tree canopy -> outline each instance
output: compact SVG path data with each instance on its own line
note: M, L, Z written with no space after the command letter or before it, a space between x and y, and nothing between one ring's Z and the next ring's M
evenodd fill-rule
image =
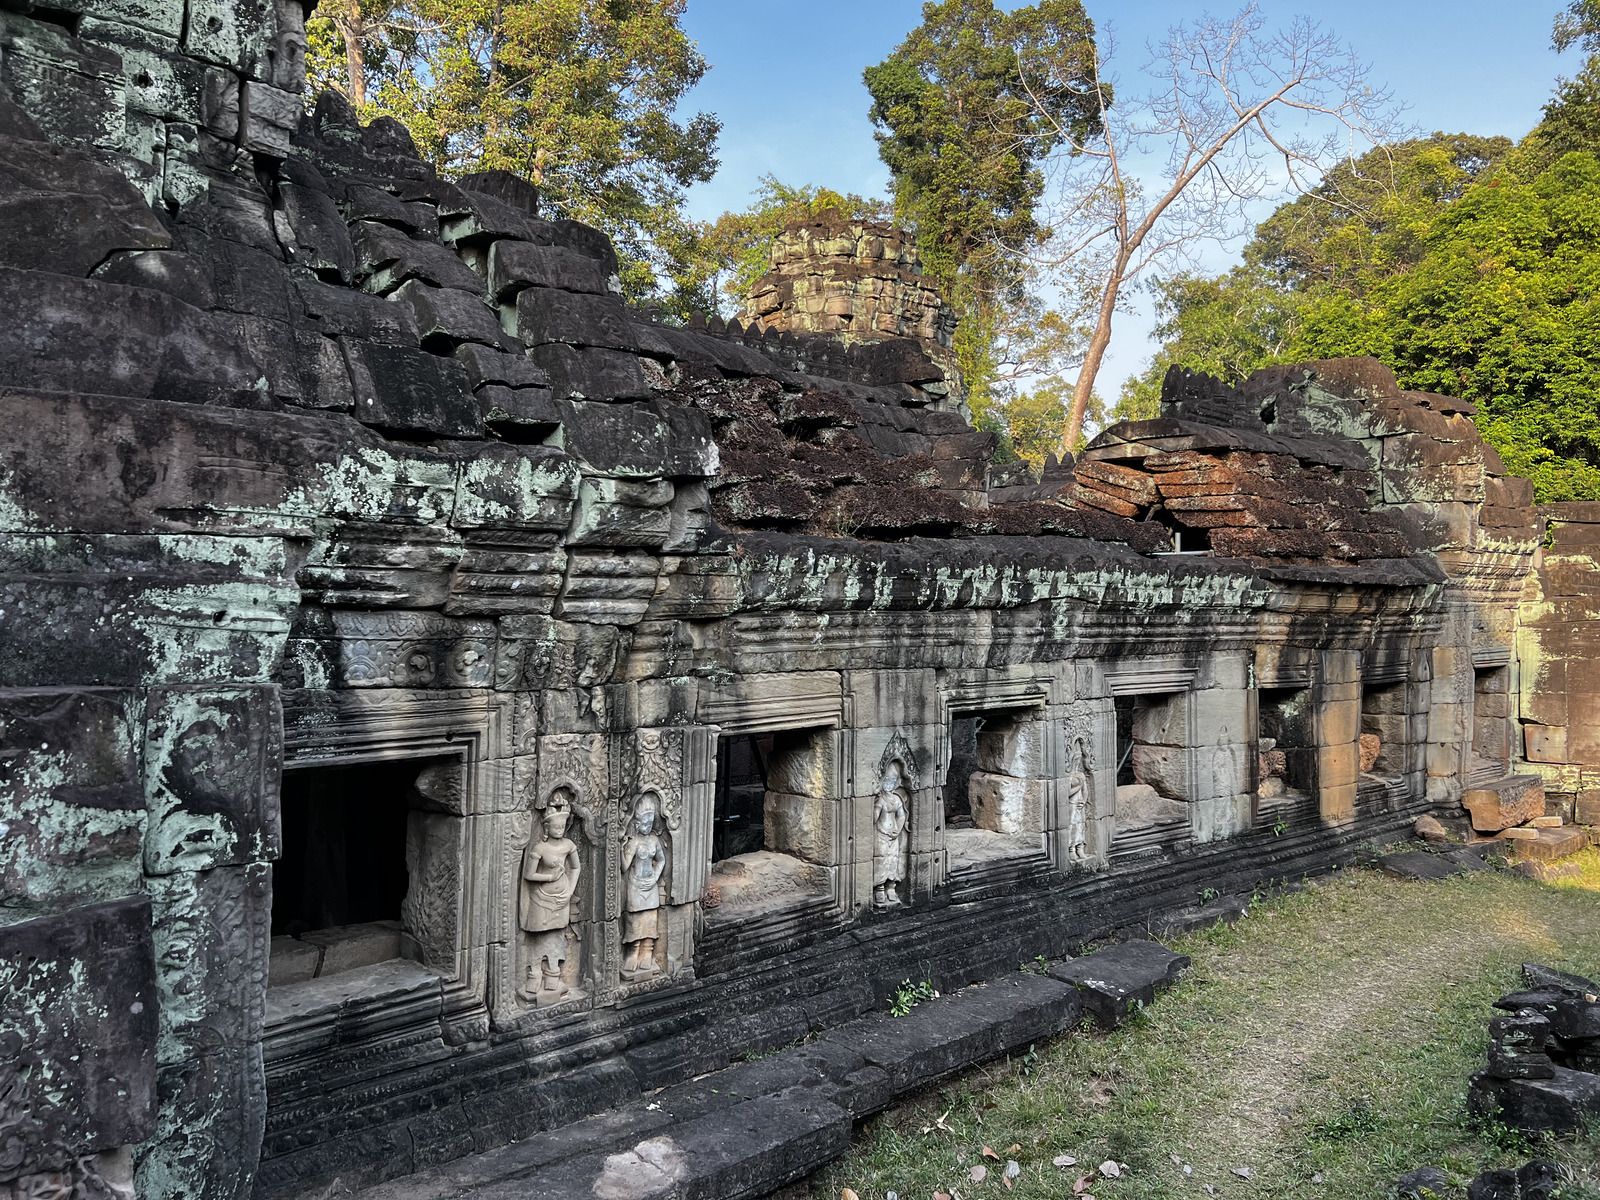
M880 155L892 174L895 218L915 232L925 271L942 287L962 319L955 349L976 409L980 411L1001 370L1004 331L1024 332L1029 295L1026 253L1046 236L1035 211L1046 184L1041 162L1068 132L1087 133L1099 110L1087 97L1095 60L1093 26L1078 0L1045 0L1004 12L991 0L946 0L923 5L923 21L884 61L864 71ZM1050 70L1028 73L1024 60L1051 63Z
M623 262L623 287L630 296L684 309L710 306L710 267L699 244L700 230L682 214L684 189L714 174L720 121L704 112L679 120L676 107L709 66L679 26L687 0L368 0L325 0L308 26L312 83L337 86L364 107L364 115L389 114L406 125L422 153L446 175L487 168L506 168L533 179L551 210L598 226L613 237Z
M1542 125L1514 149L1505 140L1438 134L1369 154L1307 197L1282 207L1261 225L1240 266L1219 279L1180 278L1163 281L1158 290L1159 336L1167 339L1151 369L1124 390L1124 405L1148 409L1167 363L1178 362L1237 380L1263 364L1369 354L1391 366L1404 386L1462 397L1479 405L1478 425L1514 472L1532 477L1540 500L1600 499L1600 163L1592 149L1571 149L1551 159L1552 130ZM1563 111L1588 102L1563 87L1551 103L1565 130L1581 128L1591 115Z

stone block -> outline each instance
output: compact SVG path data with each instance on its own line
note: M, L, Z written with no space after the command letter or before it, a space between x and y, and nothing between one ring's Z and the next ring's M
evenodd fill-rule
M1472 1077L1468 1092L1468 1108L1475 1116L1496 1119L1513 1128L1528 1131L1546 1130L1556 1132L1576 1130L1600 1111L1600 1076L1556 1067L1550 1079L1501 1079L1484 1072Z
M281 854L278 795L282 766L282 716L276 686L219 688L181 686L152 689L147 706L144 759L149 823L144 850L145 870L152 875L269 860Z
M1316 753L1317 778L1324 788L1355 784L1358 780L1360 764L1358 744L1353 740L1341 744L1318 746Z
M354 396L353 415L363 423L394 432L428 433L448 437L478 437L483 429L478 407L468 388L466 372L458 362L418 349L372 343L360 344L345 338L342 343L352 381Z
M1548 884L1571 880L1581 880L1583 876L1582 868L1578 864L1571 862L1550 862L1534 859L1523 859L1511 863L1511 869L1534 881Z
M1336 823L1351 820L1355 815L1355 806L1357 785L1353 783L1332 785L1324 784L1319 788L1319 814L1326 821Z
M1354 700L1326 701L1316 707L1314 720L1315 736L1318 746L1333 747L1356 743L1361 730L1361 714L1359 701Z
M1149 785L1162 795L1177 800L1188 799L1191 786L1189 767L1190 751L1182 747L1144 745L1136 742L1132 751L1132 764L1136 781Z
M164 1064L190 1059L220 1046L240 1046L261 1040L270 961L271 867L266 862L152 876L149 883L153 907L160 1004L159 1060Z
M413 278L388 295L391 301L403 304L410 308L424 349L440 354L451 352L462 343L478 343L491 348L505 348L510 344L501 330L496 314L477 295L454 288L436 288Z
M0 385L75 393L144 397L207 403L224 394L251 393L264 372L239 345L235 327L225 315L204 312L158 291L36 271L21 271L0 267L0 308L8 313L10 336L0 342Z
M461 465L450 521L451 527L464 530L509 530L554 534L564 531L569 524L581 478L577 464L565 454L544 447L485 444Z
M1525 756L1530 762L1562 763L1567 761L1567 728L1532 724L1523 724L1522 729L1525 748Z
M436 287L455 288L474 294L482 294L483 282L463 261L447 248L437 243L415 240L388 225L370 221L360 221L350 228L364 289L378 295L387 295L409 279L416 279Z
M518 293L529 287L560 289L565 291L601 295L608 293L607 280L603 265L593 257L565 247L502 239L491 246L488 258L488 277L490 294L501 304L513 301Z
M282 157L289 153L290 141L304 112L304 102L301 96L255 80L246 80L242 86L240 111L241 143L248 150Z
M1535 817L1544 815L1545 801L1543 785L1539 776L1512 776L1490 787L1466 789L1462 795L1462 804L1471 814L1473 827L1480 832L1494 832L1521 825Z
M514 389L549 389L550 378L543 369L524 354L502 352L487 345L464 343L455 348L454 356L466 367L470 384L475 389L488 385L500 385Z
M775 852L794 855L809 862L824 865L834 865L840 861L834 833L839 800L828 797L804 796L768 791L764 800L764 834L767 848Z
M814 798L834 797L837 788L835 754L839 734L829 729L802 729L794 731L779 731L775 736L773 749L767 760L767 781L770 789L788 794Z
M939 698L936 676L931 669L888 671L849 671L844 678L844 687L851 697L857 720L866 725L937 724L940 718Z
M160 1108L155 1136L142 1146L136 1176L136 1194L143 1196L181 1192L201 1200L229 1200L247 1193L260 1159L267 1104L260 1044L247 1047L224 1047L199 1057L159 1067L157 1079Z
M1044 771L1044 744L1048 731L1047 723L1025 716L987 719L975 738L978 770L1021 778L1039 778Z
M145 201L121 173L77 151L40 142L0 137L0 266L86 277L117 250L149 250L170 247L173 241Z
M573 545L661 547L670 529L673 485L665 480L629 480L590 476L582 481L568 542Z
M322 947L288 936L280 936L271 938L269 986L276 987L309 981L316 977L322 956Z
M6 1002L0 1006L0 1052L9 1067L5 1175L61 1170L74 1158L145 1141L157 1130L156 1050L158 1006L149 899L137 896L69 910L0 927L0 969L6 973Z
M563 416L560 444L564 450L603 473L623 478L709 477L718 473L720 457L705 414L680 405L663 403L618 405L557 400Z
M1220 841L1238 836L1250 829L1253 798L1250 794L1241 793L1233 795L1220 795L1191 802L1188 806L1190 810L1193 840L1198 844Z
M145 822L143 789L139 778L131 692L108 689L22 689L0 691L0 807L7 829L0 841L0 901L19 915L98 900L109 900L140 891L140 843Z
M639 337L628 319L621 299L610 295L592 295L549 288L535 287L518 292L516 298L518 336L530 347L553 343L606 348L632 353L640 349Z
M602 348L580 348L561 343L534 345L528 355L547 375L557 397L584 400L627 400L646 399L654 395L635 355Z
M1578 793L1575 803L1575 819L1578 824L1589 826L1600 826L1600 789L1588 789Z
M1515 840L1515 853L1517 858L1551 862L1566 858L1587 848L1588 840L1586 833L1576 825L1557 828L1546 828L1527 831L1535 834L1534 838L1523 838ZM1507 829L1506 833L1519 832Z
M300 945L316 950L317 958L315 977L328 976L404 957L405 938L399 921L380 921L315 930L302 935Z
M968 798L974 822L979 828L1005 834L1041 832L1043 828L1043 786L1041 781L1020 779L1007 775L976 771L968 779Z
M1173 985L1191 965L1190 957L1172 952L1157 942L1134 940L1105 948L1090 955L1051 966L1049 977L1077 987L1085 1009L1104 1028L1117 1028L1135 1008L1153 1005L1157 994Z

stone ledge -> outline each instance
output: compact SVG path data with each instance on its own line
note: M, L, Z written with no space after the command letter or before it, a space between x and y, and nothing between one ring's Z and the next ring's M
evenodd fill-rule
M661 1089L626 1107L357 1193L364 1200L435 1200L469 1196L477 1200L541 1200L590 1195L646 1200L691 1194L711 1200L757 1197L817 1170L847 1149L855 1121L959 1070L1024 1048L1075 1026L1083 1010L1075 987L1033 973L1016 973L918 1005L902 1019L879 1012L847 1023L806 1044Z

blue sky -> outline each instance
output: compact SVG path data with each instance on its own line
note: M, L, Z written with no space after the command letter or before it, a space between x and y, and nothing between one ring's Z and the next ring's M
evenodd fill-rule
M684 107L716 112L724 122L718 176L690 192L690 213L701 219L747 205L758 177L770 171L788 183L825 185L840 191L882 196L888 177L876 154L860 72L886 55L921 18L919 0L689 0L684 27L713 65ZM1550 26L1562 0L1510 4L1471 0L1344 0L1339 4L1262 0L1259 6L1273 28L1302 13L1338 32L1372 68L1374 81L1389 86L1409 107L1408 120L1425 129L1521 136L1535 123L1557 73L1574 74L1579 63L1577 51L1558 57L1549 48ZM1204 6L1158 0L1128 0L1117 6L1089 0L1086 7L1098 26L1114 31L1117 63L1127 77L1144 62L1144 46L1172 25L1204 11ZM1113 399L1123 378L1139 370L1148 356L1150 319L1143 303L1139 314L1121 318L1096 391ZM1208 251L1206 265L1225 270L1236 247ZM1221 4L1210 11L1230 15L1237 9Z

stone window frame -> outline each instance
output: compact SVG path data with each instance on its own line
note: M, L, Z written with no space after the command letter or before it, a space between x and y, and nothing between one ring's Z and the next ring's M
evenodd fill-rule
M1120 696L1152 696L1179 697L1184 725L1184 751L1185 803L1191 805L1190 816L1191 838L1197 831L1192 799L1195 780L1199 771L1196 720L1193 697L1200 671L1197 666L1165 659L1124 660L1103 669L1108 693L1113 700ZM1114 707L1107 710L1113 746L1116 740ZM1116 766L1112 763L1114 788Z
M290 711L285 722L284 770L358 766L362 763L455 758L461 761L460 835L456 842L454 963L423 963L440 981L443 1021L466 1041L487 1030L491 947L505 944L514 915L497 902L496 874L507 870L504 830L512 795L508 753L514 719L514 696L476 690L444 693L353 690L336 694L338 709L329 719ZM281 1025L284 1036L303 1037L305 1022L291 1019ZM397 1010L411 1005L410 997L398 996L391 1003ZM338 1016L330 1013L324 1023L333 1024ZM275 1031L269 1022L267 1038L270 1043Z
M842 676L838 671L803 671L795 672L765 672L735 677L727 691L703 696L696 707L697 722L713 731L709 755L714 765L722 737L827 731L833 778L831 787L833 863L818 865L829 871L833 909L840 914L851 907L853 887L849 866L852 835L851 808L845 795L847 756L851 749ZM709 856L703 868L708 873L712 865ZM717 780L710 781L713 794Z
M1481 646L1473 649L1471 659L1473 676L1472 709L1467 726L1466 762L1470 776L1478 774L1472 768L1477 749L1478 698L1480 693L1477 686L1480 675L1499 670L1504 670L1505 694L1507 698L1507 713L1504 719L1506 732L1505 741L1507 752L1503 760L1505 774L1514 772L1519 758L1525 759L1525 751L1519 745L1519 723L1511 706L1518 689L1517 660L1508 646Z
M940 678L936 684L939 719L934 763L941 797L953 754L951 734L952 721L960 717L985 713L1034 711L1047 728L1043 744L1042 777L1045 783L1044 824L1041 850L1058 869L1065 869L1057 844L1056 781L1062 763L1062 722L1051 715L1060 700L1056 676L1019 676L999 672L964 672L956 678ZM936 890L948 885L950 872L941 798L932 884Z

